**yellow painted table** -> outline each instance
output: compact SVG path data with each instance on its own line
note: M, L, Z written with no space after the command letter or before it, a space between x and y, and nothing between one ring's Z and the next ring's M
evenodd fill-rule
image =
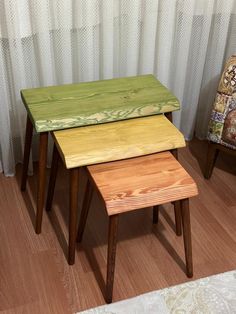
M36 233L41 233L41 224L44 201L48 136L48 132L58 130L87 125L92 125L138 117L148 116L163 113L168 113L179 109L179 103L175 96L152 75L145 75L141 76L113 79L100 81L39 88L27 89L21 91L21 96L28 114L26 130L24 156L21 187L22 191L26 189L27 174L32 137L33 128L40 134L39 161L39 169L36 222Z
M185 141L181 132L163 115L155 115L157 116L146 117L103 124L92 126L56 131L52 133L58 150L67 169L94 164L140 156L165 151L176 149L185 146Z
M78 181L79 167L84 166L146 155L166 151L173 150L185 146L185 141L183 136L175 126L163 115L157 115L155 116L145 117L97 125L95 126L89 126L52 132L55 144L53 154L53 159L50 179L48 193L46 209L50 211L52 203L56 178L59 155L59 153L67 169L70 169L70 207L69 230L69 253L68 258L69 264L73 264L75 256L75 245L78 205Z

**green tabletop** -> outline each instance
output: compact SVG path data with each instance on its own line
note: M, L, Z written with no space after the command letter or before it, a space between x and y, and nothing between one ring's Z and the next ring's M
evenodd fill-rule
M25 89L21 91L21 96L31 120L37 132L44 132L75 127L80 126L97 124L157 114L174 111L180 108L179 102L175 96L152 75L138 76L90 82L38 88Z

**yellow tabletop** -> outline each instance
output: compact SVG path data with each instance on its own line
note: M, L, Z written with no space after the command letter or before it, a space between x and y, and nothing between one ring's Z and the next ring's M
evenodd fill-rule
M178 148L185 146L185 141L183 136L177 128L163 115L156 115L147 117L95 125L76 128L52 132L56 144L60 154L65 164L66 168L72 168L105 162L140 156Z

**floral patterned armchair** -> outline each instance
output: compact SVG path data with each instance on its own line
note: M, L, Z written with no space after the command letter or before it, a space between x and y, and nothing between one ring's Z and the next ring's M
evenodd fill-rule
M209 124L208 137L209 143L207 161L205 173L205 178L210 179L219 150L222 150L229 153L236 155L236 55L230 57L225 66L219 85L212 111L210 120Z

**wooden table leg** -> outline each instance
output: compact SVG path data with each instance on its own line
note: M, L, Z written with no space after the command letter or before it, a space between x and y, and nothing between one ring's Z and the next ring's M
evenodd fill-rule
M33 129L33 125L28 115L27 118L26 124L25 141L24 151L23 164L22 171L21 186L21 190L24 191L26 190L27 175L28 169L29 160L30 152L32 141Z
M172 149L171 151L172 155L176 158L177 161L178 159L178 150L176 149Z
M88 180L87 182L84 199L80 216L79 224L78 228L77 241L80 242L82 241L84 231L86 223L89 210L91 204L92 196L93 187L92 189L92 183Z
M181 236L182 234L181 216L181 206L180 201L175 201L174 204L175 221L176 234L177 236Z
M164 113L164 114L169 121L172 122L172 112L166 112L168 113Z
M39 166L38 183L37 200L36 221L36 233L39 234L41 233L42 218L43 212L44 202L45 192L46 172L47 153L48 139L48 132L47 132L40 133L39 157Z
M118 224L118 219L119 215L117 214L118 215L113 215L109 217L109 223L108 244L107 265L107 271L106 290L106 294L105 298L107 303L111 303L112 301L113 290L114 276L115 267L116 249L117 244Z
M55 186L57 174L58 169L59 155L58 151L55 144L54 145L53 150L53 154L51 167L49 183L48 187L48 191L46 203L46 210L49 211L51 210L54 193Z
M153 207L153 224L157 224L159 220L159 206L157 205Z
M180 204L177 200L177 202L172 202L174 206L175 219L176 233L177 236L181 236L182 232L181 219L181 213ZM176 159L177 161L178 159L178 149L174 149L172 150L171 151L171 152Z
M79 168L74 168L70 170L70 207L69 228L69 244L68 261L69 265L73 265L75 261L75 257L76 237L77 217L78 207L78 198L79 172Z
M186 268L186 272L187 276L191 278L193 276L193 272L192 253L191 232L190 218L189 207L189 199L183 199L185 200L181 200L181 211L183 228L184 246L185 250Z
M176 234L176 235L180 235L182 234L181 225L181 215L180 208L178 208L178 204L177 206L175 202L173 202L175 215ZM172 112L169 112L165 113L166 118L171 122L173 122ZM176 149L171 150L171 152L176 159L177 161L178 159L178 150Z

